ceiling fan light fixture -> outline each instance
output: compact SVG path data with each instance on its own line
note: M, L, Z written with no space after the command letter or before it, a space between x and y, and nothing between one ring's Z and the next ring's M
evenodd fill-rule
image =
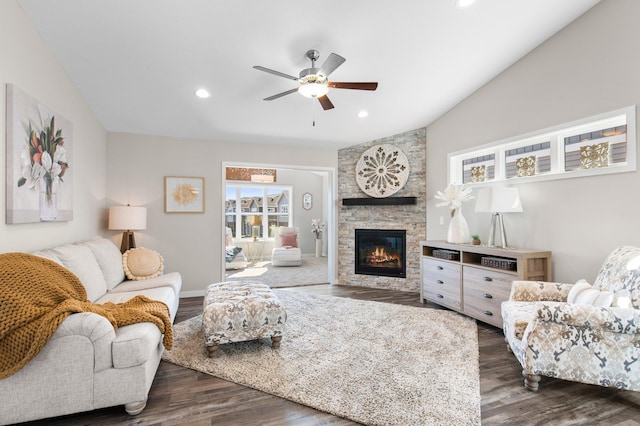
M475 3L475 0L456 0L456 6L459 8L466 8L470 6L474 3Z
M212 95L211 94L208 90L203 88L200 88L195 91L195 95L199 98L204 99L208 98Z
M329 90L326 84L312 82L310 83L304 84L299 87L298 90L299 93L308 98L316 98L321 97L327 94Z
M360 118L366 118L368 116L368 112L364 110L361 110L358 114L357 116Z

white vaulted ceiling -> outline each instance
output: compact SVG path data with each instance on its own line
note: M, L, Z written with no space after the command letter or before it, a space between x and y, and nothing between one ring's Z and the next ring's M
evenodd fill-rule
M454 0L332 0L311 3L291 0L99 0L18 0L25 11L107 131L206 139L218 141L291 144L341 148L425 126L599 2L595 0L478 0L468 9L457 8ZM331 76L330 81L378 81L376 92L331 89L328 95L336 108L324 112L318 103L296 93L268 102L261 99L297 86L296 82L251 68L256 64L295 76L311 64L304 55L308 49L320 50L319 66L332 51L348 59ZM209 99L198 99L193 92L203 86L213 94ZM361 109L369 112L367 118L357 118Z

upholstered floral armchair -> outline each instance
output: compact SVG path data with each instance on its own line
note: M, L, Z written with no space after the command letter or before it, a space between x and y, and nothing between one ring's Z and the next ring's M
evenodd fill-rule
M537 391L541 376L545 376L627 390L640 391L640 247L623 246L616 249L607 257L598 274L593 286L582 280L575 284L525 281L513 281L510 300L502 303L505 340L522 366L525 386L532 391Z

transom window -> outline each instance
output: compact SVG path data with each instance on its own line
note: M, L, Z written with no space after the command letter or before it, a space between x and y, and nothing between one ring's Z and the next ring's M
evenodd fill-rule
M225 220L226 226L232 229L233 238L273 238L275 226L290 226L290 209L291 187L279 185L259 185L251 184L243 185L228 183L226 187Z

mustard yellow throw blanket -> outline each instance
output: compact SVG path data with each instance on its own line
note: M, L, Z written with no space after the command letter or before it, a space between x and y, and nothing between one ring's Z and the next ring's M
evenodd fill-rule
M138 296L124 303L119 304L107 303L101 305L90 302L87 298L86 291L78 278L71 272L53 261L24 253L0 254L0 380L15 373L37 355L68 315L79 312L92 312L103 316L108 319L114 328L140 322L152 322L164 333L163 344L167 349L171 349L173 338L169 309L165 303L152 300L144 296Z

